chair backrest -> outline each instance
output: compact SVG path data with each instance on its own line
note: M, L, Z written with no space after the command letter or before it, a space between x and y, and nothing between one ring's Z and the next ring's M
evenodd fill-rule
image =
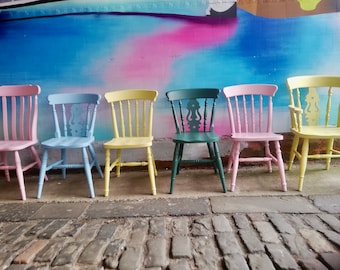
M307 76L298 76L287 78L286 83L290 96L290 108L294 108L301 111L300 115L301 119L296 119L296 113L292 113L295 110L291 110L291 119L293 127L300 125L304 125L313 126L322 125L326 126L331 125L336 125L337 117L337 113L333 113L333 118L331 118L331 111L333 110L337 112L340 105L340 76L314 75L309 75ZM337 92L338 96L334 96ZM335 106L331 106L335 104Z
M66 137L89 137L93 136L94 129L96 117L97 107L99 103L101 97L99 94L89 93L68 93L64 94L52 94L48 96L49 103L52 107L55 127L55 138Z
M278 89L277 85L271 84L243 84L239 85L228 86L223 88L223 93L227 100L227 104L229 115L231 134L239 133L272 132L272 123L273 103L272 99Z
M188 89L183 89L171 90L166 93L166 95L171 105L172 110L175 124L176 128L176 133L197 132L209 132L214 130L214 118L216 102L220 92L220 90L216 88L192 88Z
M38 94L40 94L40 87L37 85L4 85L0 86L1 106L1 119L2 121L0 129L0 140L30 140L37 141L37 130L38 108Z
M158 94L158 90L140 89L128 89L126 90L119 90L105 93L105 98L111 107L112 123L115 138L124 137L152 137L153 119L153 106Z

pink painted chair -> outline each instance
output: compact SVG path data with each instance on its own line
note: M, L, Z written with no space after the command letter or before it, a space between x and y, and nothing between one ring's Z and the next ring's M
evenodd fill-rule
M232 147L227 166L227 171L232 173L231 186L230 190L234 192L239 164L241 162L266 162L268 171L272 173L272 162L277 164L280 174L282 190L286 191L287 187L283 160L279 141L283 140L283 136L272 132L272 116L273 108L272 99L278 88L275 84L244 84L224 87L223 92L227 100L231 132L229 135L232 142ZM263 142L264 146L264 155L257 157L240 157L240 151L241 143L246 143L249 142ZM270 146L270 142L274 142L276 153L276 157L271 153Z
M0 139L0 169L5 171L6 180L10 182L10 177L9 170L16 170L19 185L21 193L22 200L26 200L26 193L23 172L35 166L40 168L41 162L34 145L38 144L37 133L38 101L38 95L40 92L40 87L36 85L12 85L10 86L0 86L1 106L1 116ZM26 149L30 151L33 157L32 161L25 161L25 164L22 163L19 153ZM14 159L12 163L10 158Z

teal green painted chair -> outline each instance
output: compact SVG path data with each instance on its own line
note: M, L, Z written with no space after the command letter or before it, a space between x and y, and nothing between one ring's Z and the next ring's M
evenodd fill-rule
M170 193L173 193L176 176L179 172L182 163L203 164L212 164L216 174L219 173L224 193L226 190L224 171L218 145L219 137L214 131L214 117L216 101L221 90L213 88L196 88L192 89L182 89L167 91L166 96L171 105L176 131L172 141L175 143L172 166ZM209 158L189 159L183 160L184 144L206 144L208 150Z

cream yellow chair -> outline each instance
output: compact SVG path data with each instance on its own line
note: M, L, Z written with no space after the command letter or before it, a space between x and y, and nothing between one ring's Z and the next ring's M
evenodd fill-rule
M156 195L156 191L155 176L157 176L157 172L153 154L151 149L153 141L152 131L153 121L153 105L157 97L158 93L156 90L149 90L139 89L137 90L122 90L109 92L105 93L105 98L111 107L112 121L114 136L110 141L104 143L104 147L106 152L105 159L105 167L104 176L105 182L104 193L105 197L109 195L109 190L110 172L116 167L116 176L120 177L121 167L126 166L148 166L151 187L153 195ZM147 161L122 161L122 149L135 149L137 148L146 148L146 153ZM116 150L116 157L111 163L111 150Z
M298 76L288 78L286 82L290 95L290 103L289 107L291 122L291 131L294 136L288 164L288 170L291 169L296 156L300 161L299 183L298 190L302 192L304 178L308 159L326 159L326 169L329 169L331 158L340 158L340 151L333 148L334 140L340 138L340 117L338 108L340 109L339 105L340 89L340 76L329 76L316 75L312 76ZM324 149L321 149L320 154L315 151L310 151L309 146L311 140L326 141ZM299 145L301 139L302 146Z

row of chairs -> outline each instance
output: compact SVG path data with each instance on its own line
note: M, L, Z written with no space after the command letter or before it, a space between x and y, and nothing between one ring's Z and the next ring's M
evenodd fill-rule
M35 166L40 167L37 198L41 197L44 181L47 180L46 171L53 169L61 169L64 179L68 168L84 168L90 192L90 198L95 196L91 170L94 165L102 179L104 177L104 195L109 196L110 172L115 169L116 176L120 176L121 166L148 166L152 195L157 194L155 179L157 171L152 150L153 106L158 94L157 90L147 90L143 89L114 91L105 93L105 98L111 108L112 124L114 136L111 140L104 143L105 155L105 167L103 175L92 144L96 140L93 135L97 109L101 96L97 94L53 94L48 96L48 101L52 108L54 118L55 136L40 143L44 150L41 162L38 154L34 146L38 144L37 133L38 98L41 89L35 85L0 86L0 95L2 99L2 139L0 143L1 164L0 169L5 171L6 178L9 182L9 170L16 169L22 200L26 199L23 172ZM282 190L287 190L284 165L280 145L283 135L272 132L273 106L273 98L279 87L273 84L245 84L224 87L222 91L225 97L229 114L230 139L233 143L227 165L227 172L231 172L230 190L234 191L240 162L266 162L268 171L272 172L272 162L278 166ZM328 170L331 158L340 156L340 152L334 148L334 140L340 138L340 118L334 125L331 115L333 89L340 87L340 77L332 76L299 76L286 79L290 96L291 130L294 135L288 166L290 170L295 158L300 159L300 171L299 188L301 192L308 158L325 158ZM173 193L175 181L183 163L211 164L215 172L219 174L223 191L227 191L223 166L218 145L219 137L214 130L214 121L216 110L216 102L220 93L220 89L210 88L170 90L165 94L172 108L176 132L173 138L175 145L172 165L170 193ZM206 144L209 157L202 159L184 159L184 145L197 143ZM248 142L263 142L264 147L263 156L251 157L240 157L241 145ZM146 162L123 161L122 156L122 149L146 148ZM309 143L310 139L323 139L327 141L325 154L309 154ZM81 149L83 164L67 162L67 149ZM29 165L22 165L19 151L24 149L30 149L34 159ZM49 153L57 149L60 153L60 158L51 162ZM8 162L8 153L13 153L15 161L13 165ZM270 142L272 142L276 153L272 154ZM111 158L112 149L116 151L116 156ZM321 95L316 91L321 88ZM322 115L324 122L319 119Z

